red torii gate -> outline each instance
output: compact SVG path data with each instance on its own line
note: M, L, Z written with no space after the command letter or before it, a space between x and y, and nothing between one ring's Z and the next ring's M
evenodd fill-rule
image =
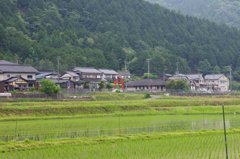
M117 87L117 84L123 91L124 89L124 79L122 77L118 76L115 80L114 78L114 89L118 88Z

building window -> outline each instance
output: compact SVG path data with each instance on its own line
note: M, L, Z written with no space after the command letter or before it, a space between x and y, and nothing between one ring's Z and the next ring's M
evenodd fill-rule
M225 81L221 80L220 83L223 84L227 83L227 81Z
M33 86L33 84L31 82L29 85L28 83L28 87L32 88Z
M31 75L27 75L28 80L29 79L32 79L34 77Z

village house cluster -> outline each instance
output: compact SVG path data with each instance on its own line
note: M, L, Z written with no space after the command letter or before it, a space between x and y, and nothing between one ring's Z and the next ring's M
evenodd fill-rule
M6 92L16 90L25 90L39 87L39 82L43 79L48 79L59 85L63 88L83 89L87 84L89 90L95 90L99 88L99 84L101 81L108 82L113 82L117 78L125 79L124 87L126 91L152 91L161 92L166 91L166 82L169 80L184 80L190 85L191 91L200 92L225 92L229 91L229 87L230 81L225 75L221 74L211 74L203 76L202 74L185 74L165 75L164 77L157 79L147 79L132 81L130 81L131 75L128 71L118 72L111 69L98 69L90 67L76 67L70 71L66 71L65 73L61 75L55 72L40 72L33 67L17 64L3 60L0 60L0 92Z
M229 91L229 87L230 83L229 79L223 74L208 74L204 76L201 74L177 74L167 78L170 80L185 80L190 85L191 91L206 92L225 92Z
M29 89L37 87L36 82L36 75L38 72L36 69L31 66L26 66L17 64L2 60L0 60L0 92L12 91L18 89Z
M99 69L88 67L76 67L70 71L66 71L62 76L58 73L54 72L40 72L31 66L28 66L17 64L3 60L0 60L0 92L4 92L18 90L27 90L33 88L39 88L39 82L43 79L48 79L59 85L63 88L83 88L83 85L87 83L90 89L98 89L98 83L102 81L106 82L111 81L117 77L120 77L124 79L130 79L131 77L130 73L126 71L121 72L117 72L113 70L109 69Z
M160 91L166 91L166 82L170 80L182 80L186 81L189 85L192 92L206 92L210 93L215 92L225 92L229 91L229 85L230 83L228 78L223 74L211 74L203 76L202 74L178 74L172 75L168 74L166 75L160 79L146 79L135 81L133 81L126 83L126 89L130 91L142 91L146 90L159 92Z

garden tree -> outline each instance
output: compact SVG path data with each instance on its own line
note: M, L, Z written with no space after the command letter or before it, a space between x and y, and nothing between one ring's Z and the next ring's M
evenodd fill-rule
M207 59L203 59L205 60L199 62L198 66L199 72L203 73L204 75L208 74L212 72L212 67L208 60Z
M111 89L113 88L113 83L107 83L106 88L110 90Z
M101 91L105 86L105 85L104 81L102 81L98 84L99 86L99 90Z
M86 66L110 68L120 70L124 67L124 61L128 61L131 73L142 76L147 71L146 58L152 59L151 68L153 74L172 73L176 72L176 63L179 62L179 68L182 73L197 72L198 64L208 59L209 65L222 67L227 65L232 64L234 69L239 66L238 61L235 57L239 57L240 47L240 31L223 25L218 25L209 21L181 15L177 13L156 5L151 4L142 0L117 0L113 1L105 0L58 0L16 0L18 1L0 0L0 57L14 61L14 55L17 54L21 62L30 63L40 69L44 69L42 60L48 60L55 64L57 55L62 57L61 70L66 69L70 69L75 66ZM49 65L49 67L56 70L56 66Z
M186 82L188 81L182 80L169 80L168 82L167 80L166 87L167 89L173 91L189 91L190 89L190 87L188 83Z
M60 86L56 85L55 83L48 79L44 79L40 81L40 91L49 95L53 95L59 93L60 91Z

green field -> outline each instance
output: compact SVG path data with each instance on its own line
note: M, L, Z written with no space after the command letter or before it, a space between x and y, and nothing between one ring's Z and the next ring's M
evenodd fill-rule
M219 132L204 132L200 133L190 133L160 134L140 135L134 136L99 138L76 140L69 141L68 139L61 142L57 141L47 141L44 143L40 143L28 142L16 144L15 146L9 146L10 151L3 152L0 156L2 158L30 158L39 159L43 158L47 159L58 158L63 159L68 158L79 159L83 158L92 159L98 158L103 159L109 158L120 159L124 158L129 159L153 159L157 158L166 159L191 159L195 158L200 159L211 159L213 158L218 159L225 158L224 136ZM239 132L228 134L229 158L234 159L239 159L239 148L240 136Z
M159 96L156 98L144 99L142 94L102 94L92 94L92 101L80 101L66 100L62 101L46 100L37 100L5 101L0 103L0 158L56 158L60 156L63 158L171 158L224 158L223 126L221 105L224 104L226 113L226 124L228 132L229 144L229 155L233 158L239 158L239 144L238 146L240 123L240 99L237 97L224 96L220 97L169 97Z

